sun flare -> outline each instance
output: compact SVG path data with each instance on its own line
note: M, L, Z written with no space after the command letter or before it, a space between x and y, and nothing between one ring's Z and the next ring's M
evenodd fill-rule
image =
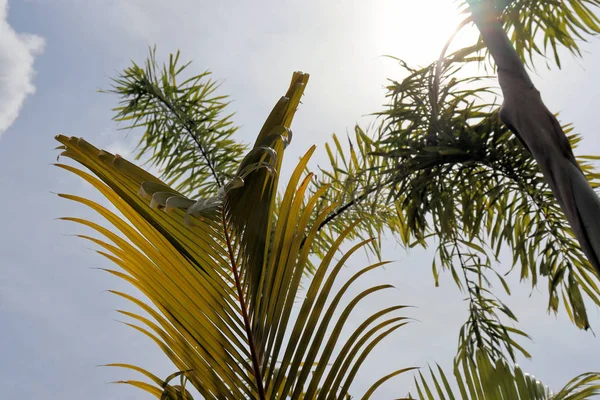
M455 31L459 24L466 17L459 11L458 2L449 0L376 0L371 3L372 11L372 38L373 44L380 55L391 55L406 60L410 60L412 64L425 65L438 58L447 40ZM473 26L465 26L453 41L450 50L460 48L470 44L476 40L477 32Z

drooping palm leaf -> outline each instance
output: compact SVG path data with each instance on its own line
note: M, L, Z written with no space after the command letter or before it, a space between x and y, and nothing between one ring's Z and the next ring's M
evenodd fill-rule
M90 170L92 174L68 165L59 166L83 178L97 189L116 207L126 220L98 204L80 197L64 194L59 196L90 206L116 228L115 232L90 221L74 218L66 219L88 226L104 238L84 237L102 248L98 251L122 268L108 271L131 283L149 299L148 303L122 292L113 292L141 308L150 318L127 311L119 311L134 320L130 325L152 339L173 362L178 372L163 381L143 369L126 364L117 365L140 372L155 384L128 381L160 398L189 398L184 384L172 386L167 381L178 375L189 382L205 398L239 399L244 398L346 398L358 369L375 345L406 323L406 318L396 315L402 306L389 307L374 314L352 332L348 341L337 345L343 331L347 331L348 317L364 299L391 286L381 285L359 290L355 296L348 292L362 276L385 264L381 262L360 269L333 294L332 289L346 260L369 241L356 244L336 263L333 256L356 225L351 225L338 237L320 261L298 311L294 309L318 225L309 225L316 204L327 188L311 193L307 205L302 207L311 177L301 177L314 147L302 158L291 176L278 210L275 206L278 173L285 147L291 138L290 125L309 75L296 72L286 95L279 100L260 133L254 147L242 161L235 176L212 197L193 201L122 158L97 149L82 139L58 136L63 156L73 159ZM318 211L317 224L328 216L331 208ZM275 229L270 228L276 214Z
M481 256L481 266L491 266L486 260L496 258L502 247L507 245L513 255L513 266L520 265L520 277L527 279L535 286L539 276L547 276L550 294L549 309L557 312L561 291L569 314L579 328L589 328L585 306L576 293L582 290L599 306L600 293L594 271L568 227L567 221L534 159L502 123L494 105L478 98L488 87L468 86L476 83L476 76L465 82L452 78L452 65L443 72L439 89L434 89L431 84L436 64L420 69L408 69L410 76L389 86L391 102L388 110L381 113L389 124L380 143L381 155L395 160L396 168L386 173L397 177L392 188L394 198L402 203L411 235L418 239L431 233L443 243L449 243L452 249L456 238L475 246L472 250L485 249ZM598 174L588 162L582 162L582 169L593 188L598 186ZM438 265L453 270L456 259L448 256L452 251L438 252ZM565 128L572 146L576 146L581 137L571 134L572 128L568 124ZM431 97L432 91L439 93L438 97ZM431 112L437 107L436 119Z
M515 314L493 294L491 283L494 276L509 294L510 290L498 266L497 259L502 248L508 248L513 255L513 268L535 288L541 278L546 278L549 291L548 309L557 313L561 299L570 318L580 328L589 328L589 322L583 296L588 296L596 305L600 305L600 291L592 268L569 229L564 216L532 157L502 123L494 104L481 97L482 93L491 93L481 75L459 79L460 66L469 61L468 54L459 51L424 68L413 68L400 61L408 76L403 80L389 84L390 105L380 115L385 123L374 139L362 140L359 135L348 152L335 145L330 156L331 166L326 167L320 182L330 184L339 191L334 193L343 202L328 218L326 233L338 231L346 224L345 218L361 218L365 230L381 234L389 228L406 246L436 244L436 253L432 266L436 281L441 270L448 270L468 296L469 318L461 330L458 353L460 358L474 356L476 349L488 351L493 357L514 356L516 352L529 355L516 339L527 335L506 322L516 322ZM599 174L583 156L579 162L591 185L597 188ZM574 147L581 138L571 133L569 139Z

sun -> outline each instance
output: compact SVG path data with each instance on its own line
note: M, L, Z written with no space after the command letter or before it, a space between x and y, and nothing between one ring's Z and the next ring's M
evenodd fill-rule
M369 17L371 26L369 38L375 51L380 55L391 55L402 59L413 65L427 65L438 58L446 42L450 38L466 15L460 13L459 2L450 0L371 0L370 5L372 13ZM460 48L474 43L477 37L477 30L471 25L467 25L453 40L450 50Z

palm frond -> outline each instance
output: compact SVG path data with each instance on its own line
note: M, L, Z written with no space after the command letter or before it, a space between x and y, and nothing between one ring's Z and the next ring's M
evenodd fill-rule
M324 171L321 181L337 187L336 198L343 202L327 219L326 233L339 231L346 223L344 216L361 218L365 231L380 234L389 229L407 246L437 244L432 269L437 283L440 270L448 270L460 288L468 294L469 318L460 333L459 358L473 357L477 348L496 357L506 354L513 359L517 351L528 357L527 351L515 339L528 336L506 322L516 322L515 314L491 291L491 278L495 277L509 295L510 290L498 268L498 258L503 248L508 248L513 255L511 272L519 266L521 279L529 280L534 288L541 277L546 277L549 290L548 309L557 313L561 299L570 318L580 329L590 327L583 296L600 306L600 293L593 269L570 231L564 215L531 155L501 122L496 106L480 97L482 93L494 93L484 83L486 76L473 76L462 79L455 75L469 58L459 52L423 68L413 68L399 61L409 75L401 82L392 81L388 88L390 100L389 108L379 114L385 124L373 141L364 140L369 146L351 146L349 152L336 145L330 153L331 167ZM599 186L598 175L588 157L581 168L593 187ZM581 138L571 133L569 139L574 147Z
M318 225L310 225L313 212L319 213L313 221L322 222L333 208L316 211L315 206L328 188L323 188L313 193L308 192L311 175L302 177L314 147L301 159L290 179L276 211L275 200L279 168L285 148L291 138L290 125L309 75L295 73L288 91L279 101L268 118L252 149L241 162L234 177L211 197L194 201L121 157L99 150L82 139L58 136L63 156L73 159L87 168L92 174L65 164L57 165L81 177L102 193L126 219L90 200L64 193L59 196L87 205L106 219L118 233L90 221L72 217L64 218L95 230L102 238L83 236L97 245L100 253L119 266L120 270L107 271L129 282L149 299L148 303L126 293L112 291L142 309L144 315L122 310L132 321L127 324L152 339L170 359L178 372L163 380L140 368L124 364L117 365L138 371L152 382L126 381L160 398L190 398L184 383L189 382L205 399L347 398L352 383L366 357L383 339L407 323L406 317L396 315L404 306L388 307L372 315L350 333L350 337L342 346L338 344L356 307L375 294L392 286L384 284L366 288L353 295L356 282L386 263L380 262L358 270L333 293L339 273L351 255L370 242L366 240L349 249L337 263L333 257L357 225L351 224L335 240L319 262L298 310L294 310L294 301L299 298L301 283L317 233ZM181 385L169 385L169 381L176 377L182 378Z
M454 363L454 383L441 367L437 366L437 372L429 368L430 380L421 372L413 379L418 394L417 399L426 400L448 399L491 400L561 400L588 399L600 394L600 373L585 373L574 378L563 388L555 394L545 385L533 376L523 372L517 364L513 368L503 360L493 360L484 353L478 353L475 360L462 363ZM409 393L409 399L415 398Z
M600 304L599 291L593 269L573 237L561 208L556 202L534 159L502 123L494 106L476 97L481 91L476 88L465 88L457 80L446 79L438 92L447 95L455 90L458 101L441 101L437 121L431 117L431 80L427 77L435 72L432 64L428 73L412 74L402 82L389 87L392 101L388 110L381 114L390 124L382 143L387 147L381 155L394 159L397 166L389 173L397 177L393 197L402 204L413 236L424 237L429 231L443 243L454 238L461 239L485 251L482 259L494 259L506 244L513 254L513 266L521 265L521 278L529 278L535 287L539 275L548 277L550 299L549 310L558 311L560 291L564 294L566 310L579 328L588 328L589 324L579 290L584 291L594 303ZM598 186L598 174L588 162L582 169L593 188ZM450 251L438 254L440 264L451 269ZM568 125L564 127L574 148L580 138L572 133L572 128Z
M105 92L119 95L120 101L114 120L128 124L123 129L142 128L144 132L138 145L137 159L149 155L148 163L159 168L162 176L168 185L184 194L199 197L207 197L232 178L247 147L231 139L237 128L232 124L231 115L224 115L228 105L227 97L215 94L219 86L210 79L210 71L189 77L183 77L190 63L180 64L180 53L171 54L168 62L161 67L156 58L156 48L152 48L143 68L134 63L113 79L113 88Z
M359 221L356 231L352 233L351 239L377 238L369 245L369 252L381 259L381 242L387 226L403 225L403 217L394 206L382 198L384 184L379 181L378 171L388 168L387 159L374 155L378 152L377 138L371 136L356 124L353 137L347 137L348 146L344 146L336 134L332 135L331 142L324 145L329 160L325 166L318 166L319 172L311 182L310 192L314 193L324 187L329 187L316 206L316 210L322 210L333 205L340 205L322 221L318 225L318 239L313 248L316 254L320 255L348 225L354 221Z

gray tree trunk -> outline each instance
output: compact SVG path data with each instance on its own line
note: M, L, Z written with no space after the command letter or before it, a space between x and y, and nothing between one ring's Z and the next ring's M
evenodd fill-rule
M499 82L504 98L499 117L532 154L568 220L573 231L582 249L600 278L600 200L588 182L575 159L569 141L556 118L543 103L539 92L534 86L526 71L524 66L497 17L498 13L490 0L469 0L472 17L482 36L483 40L496 64Z

